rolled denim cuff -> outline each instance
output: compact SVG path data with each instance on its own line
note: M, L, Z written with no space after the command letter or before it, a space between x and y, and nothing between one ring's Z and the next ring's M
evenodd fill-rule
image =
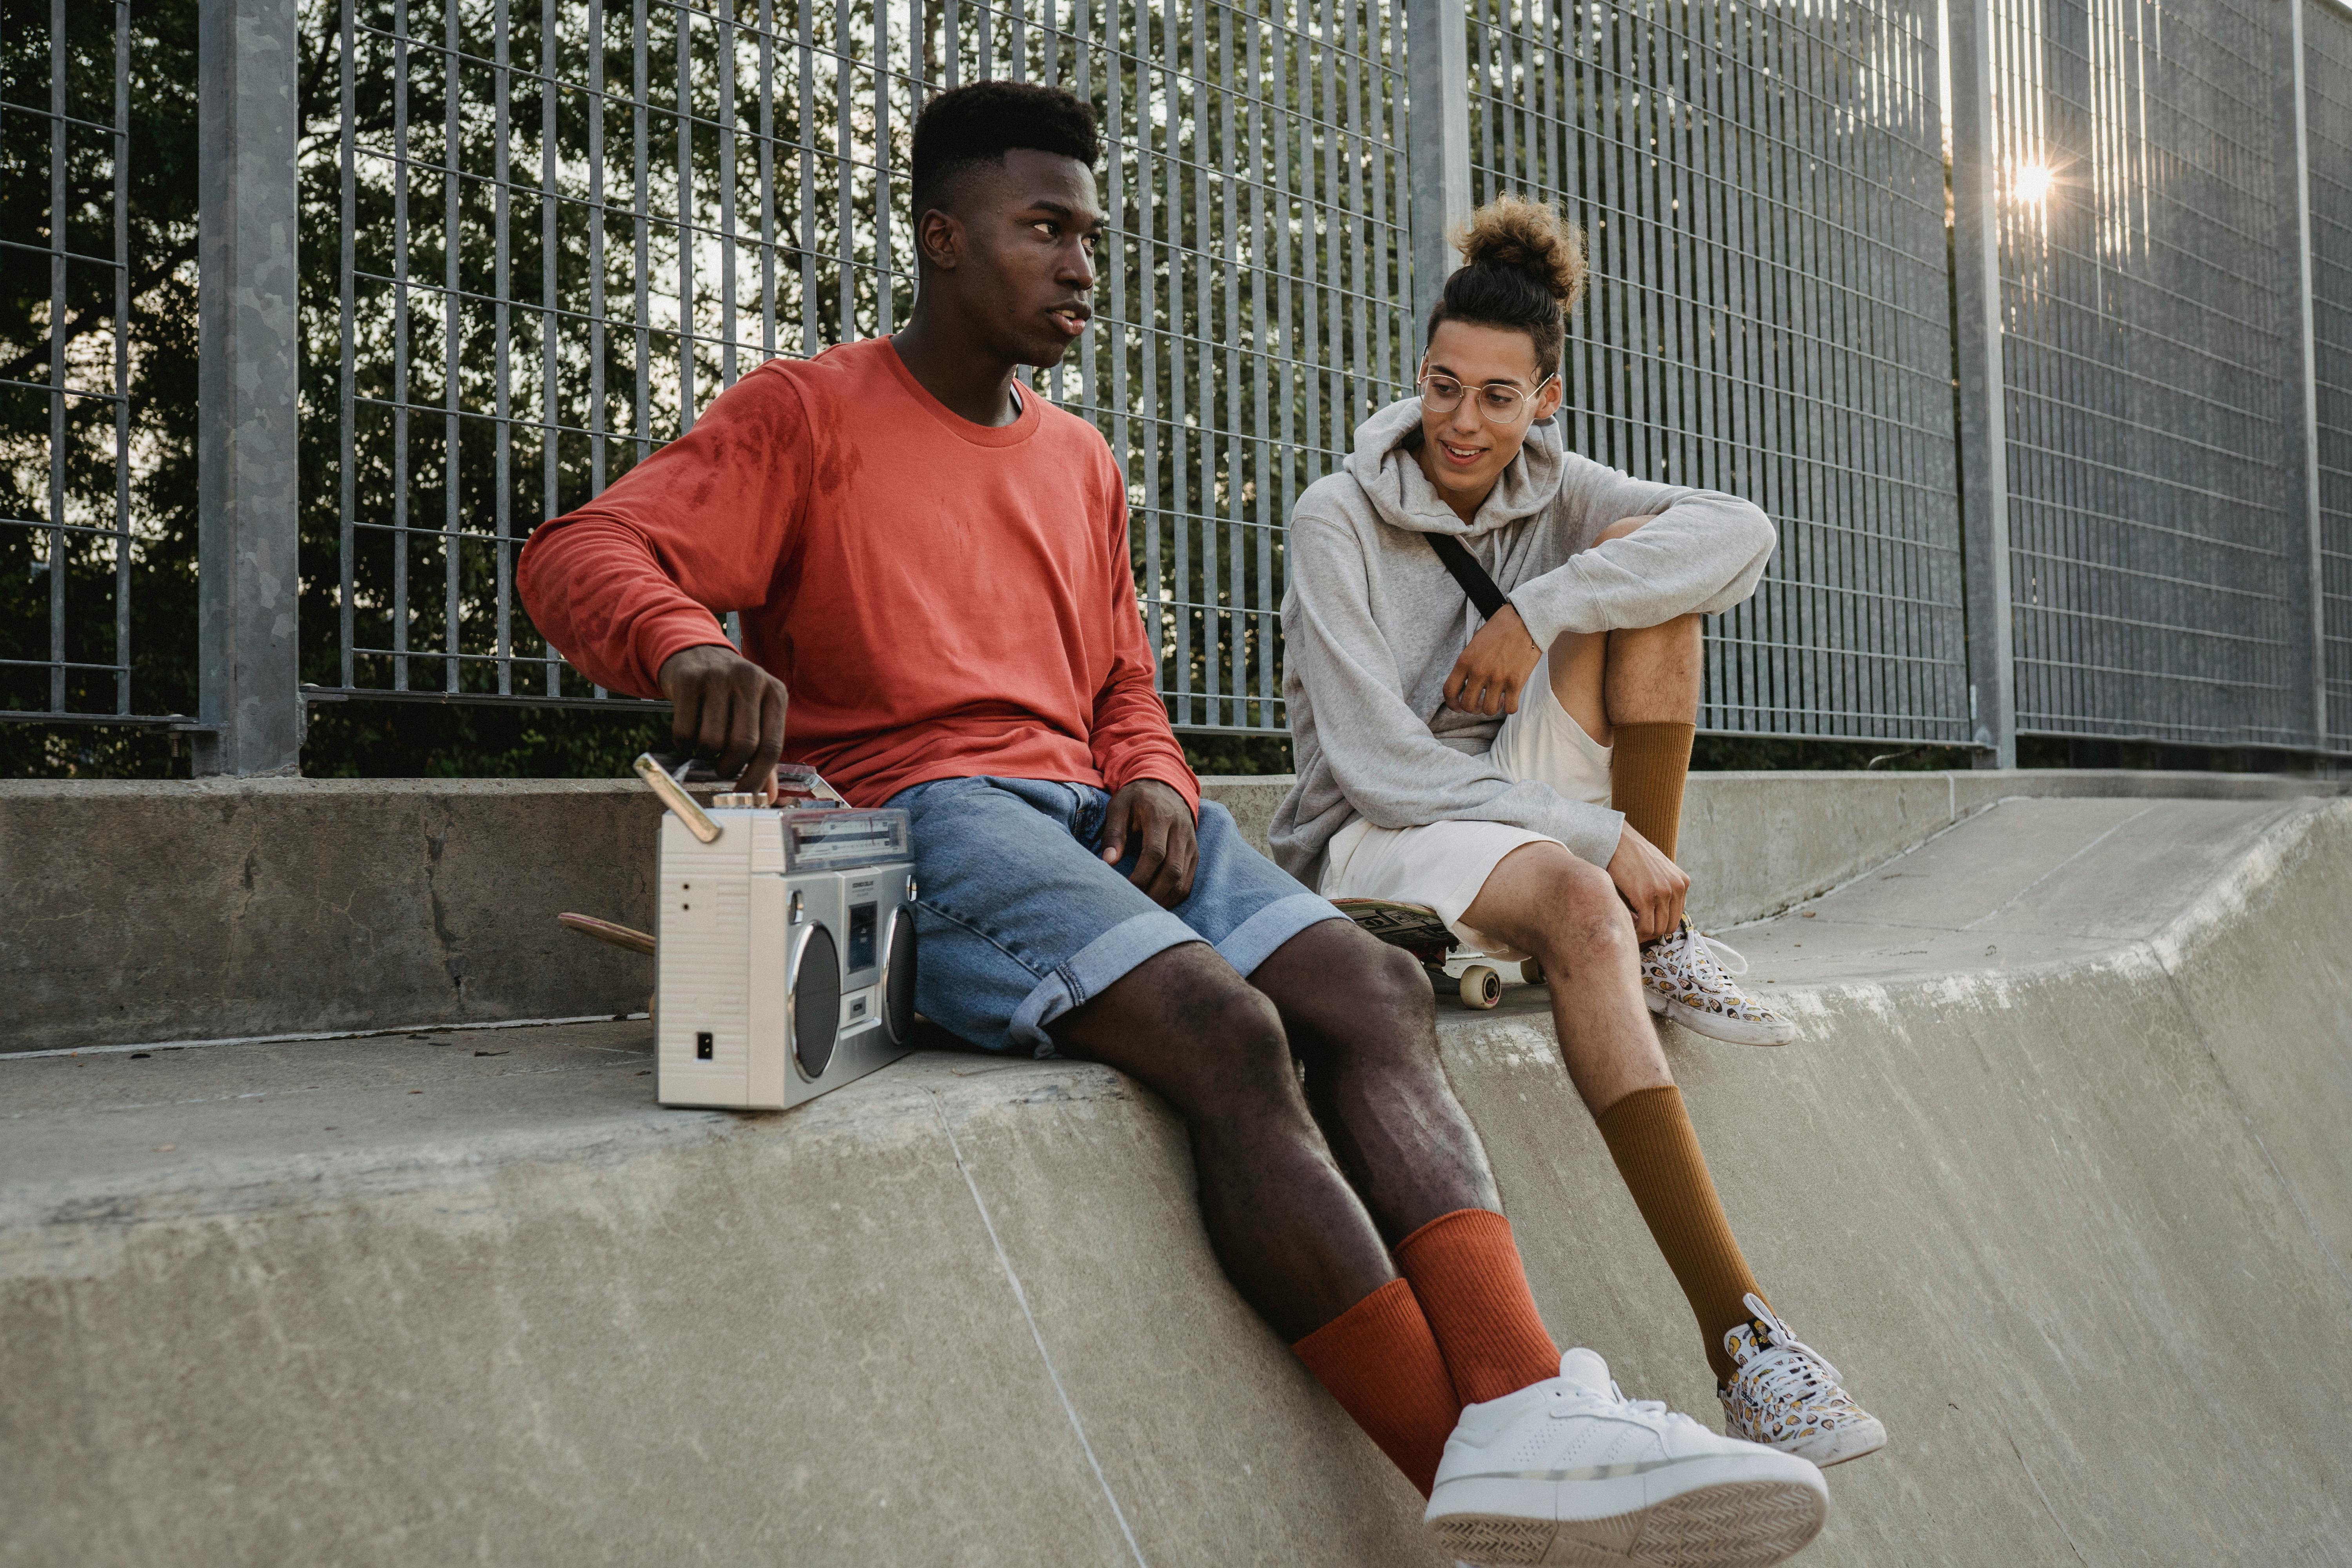
M1328 920L1347 920L1347 916L1322 897L1304 891L1279 899L1259 910L1217 944L1217 952L1240 973L1246 976L1303 929Z
M1097 994L1150 958L1171 947L1202 939L1173 913L1156 910L1126 919L1092 941L1040 981L1013 1013L1007 1028L1012 1040L1031 1045L1039 1058L1055 1054L1045 1026Z

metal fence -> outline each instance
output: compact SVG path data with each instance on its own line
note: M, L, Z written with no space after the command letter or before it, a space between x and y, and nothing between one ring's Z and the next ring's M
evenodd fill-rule
M2295 345L2273 80L2283 7L2272 0L2133 0L2094 6L2000 0L1995 6L2000 252L2018 728L2078 737L2120 734L2201 744L2314 746L2311 671L2295 595L2310 550L2291 484L2286 374Z
M1743 0L1470 0L1469 151L1475 201L1512 190L1556 200L1588 233L1591 283L1567 355L1567 433L1576 450L1639 476L1745 495L1775 517L1781 542L1759 594L1709 629L1703 726L1713 731L1969 742L1935 0L1853 0L1836 5L1759 6Z
M222 772L288 767L299 741L288 552L307 507L308 617L335 633L309 698L608 703L538 637L512 596L513 561L532 526L596 493L758 361L892 329L912 310L903 168L911 121L932 92L986 75L1057 80L1094 102L1107 134L1101 190L1111 219L1093 332L1041 388L1099 425L1129 477L1138 583L1172 720L1187 730L1281 731L1281 526L1298 490L1340 460L1358 420L1407 385L1451 221L1506 188L1559 201L1591 236L1593 285L1570 336L1568 434L1579 449L1646 477L1748 494L1780 522L1783 541L1758 597L1709 628L1706 730L1972 744L2007 762L2019 732L2352 752L2352 29L2336 0L221 0L205 5L204 718ZM129 681L142 446L124 393L131 267L123 226L132 9L35 0L8 41L1 249L53 278L7 394L25 405L7 428L16 488L0 537L44 583L46 620L7 616L6 718L142 717ZM287 79L307 66L332 72L328 107L304 123ZM297 300L281 233L299 221L309 254L334 253ZM293 485L294 353L314 458Z
M893 330L913 309L904 167L909 126L930 93L993 75L1064 82L1095 102L1108 142L1100 314L1080 351L1040 384L1099 423L1130 479L1139 578L1175 721L1187 727L1281 731L1276 538L1293 496L1333 462L1358 419L1396 395L1411 352L1396 292L1405 261L1393 18L1369 0L1280 0L1267 7L1054 0L1004 7L919 0L901 9L756 0L523 5L490 0L345 0L341 10L341 692L594 700L512 602L513 559L532 523L574 506L691 422L697 406L760 361Z
M45 716L144 717L131 679L134 539L130 498L132 464L128 396L130 5L46 0L37 8L11 5L0 50L0 142L11 154L0 173L0 277L13 303L0 334L0 707Z
M2305 6L2305 90L2310 284L2308 293L2314 355L2314 460L2321 531L2324 669L2327 748L2337 752L2352 752L2352 15L2324 5Z

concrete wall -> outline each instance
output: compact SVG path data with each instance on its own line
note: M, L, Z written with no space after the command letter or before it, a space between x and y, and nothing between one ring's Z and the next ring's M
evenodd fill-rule
M11 1002L0 1024L0 1050L619 1014L644 1008L652 963L562 931L552 918L567 909L651 928L650 845L658 806L635 781L288 780L0 784L0 990ZM1696 878L1694 910L1715 926L1756 918L1828 887L2003 795L2127 793L2246 797L2336 790L2338 784L2267 776L2055 772L1993 773L1696 774L1687 799L1684 858ZM1226 778L1204 781L1259 840L1288 780Z
M1161 1108L1108 1072L1075 1064L924 1054L797 1111L759 1117L662 1111L649 1104L642 1023L578 1028L18 1059L0 1068L0 1563L107 1565L749 1563L1440 1568L1416 1535L1417 1500L1223 1284L1193 1216L1184 1142ZM1890 1425L1888 1451L1832 1472L1832 1519L1810 1564L2325 1563L2352 1561L2352 805L2058 803L2002 808L1746 938L1807 1032L1780 1051L1718 1046L1669 1031L1667 1045L1744 1244L1779 1304ZM1544 1311L1561 1339L1601 1347L1628 1389L1714 1418L1691 1320L1566 1079L1534 993L1496 1015L1444 1014L1446 1068L1486 1141ZM2055 957L2032 939L2055 921L2077 942Z

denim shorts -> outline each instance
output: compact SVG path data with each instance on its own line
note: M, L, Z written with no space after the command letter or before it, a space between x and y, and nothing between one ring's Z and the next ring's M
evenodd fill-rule
M1024 1045L1042 1057L1053 1051L1045 1027L1169 946L1205 941L1244 976L1309 924L1345 917L1247 845L1225 807L1204 802L1198 821L1199 859L1190 896L1169 910L1126 879L1138 854L1132 847L1116 869L1099 858L1108 794L1086 784L982 776L941 780L913 785L887 803L909 813L918 881L918 1011L971 1043L996 1051Z

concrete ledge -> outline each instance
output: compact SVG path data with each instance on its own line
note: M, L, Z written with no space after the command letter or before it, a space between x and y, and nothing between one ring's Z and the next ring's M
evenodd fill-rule
M553 915L572 909L649 929L655 801L634 781L291 780L0 784L0 988L12 1001L0 1030L0 1051L624 1014L644 1008L652 963L562 932ZM2002 797L2046 795L2250 799L2336 792L2339 784L2263 775L2033 771L1966 773L1715 773L1691 779L1683 855L1696 879L1695 910L1715 926L1755 919L1816 893ZM1260 843L1287 778L1210 778L1204 784Z
M14 1060L0 1102L0 1563L734 1563L1423 1564L1415 1500L1223 1284L1199 1233L1183 1139L1159 1105L1096 1068L925 1054L793 1113L667 1113L649 1104L643 1024ZM1832 1521L1808 1563L1986 1563L2334 1562L2352 1531L2352 1344L2341 1329L2352 1304L2352 983L2338 936L2352 921L2352 803L2013 800L1740 938L1807 1032L1778 1052L1666 1037L1736 1226L1776 1301L1892 1427L1887 1453L1832 1472ZM1560 1068L1539 994L1517 991L1497 1015L1444 1014L1445 1064L1489 1145L1541 1305L1560 1336L1602 1348L1627 1388L1713 1417L1689 1316Z

